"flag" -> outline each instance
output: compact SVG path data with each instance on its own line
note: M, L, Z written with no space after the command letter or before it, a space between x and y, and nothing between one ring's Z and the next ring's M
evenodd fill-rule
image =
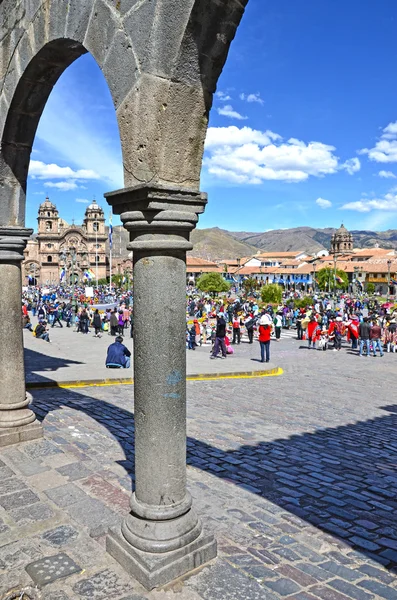
M89 269L84 273L84 277L89 280L94 279L95 275L93 271L90 269Z
M393 285L397 285L397 278L391 278L390 281L391 284Z
M337 274L335 278L338 283L343 284L344 282L344 280L339 276Z
M125 284L126 282L126 278L124 275L122 279L122 284Z
M60 271L60 281L62 282L64 278L66 273L65 268L61 268Z
M113 235L112 218L112 213L110 213L109 222L109 246L111 250L113 246Z

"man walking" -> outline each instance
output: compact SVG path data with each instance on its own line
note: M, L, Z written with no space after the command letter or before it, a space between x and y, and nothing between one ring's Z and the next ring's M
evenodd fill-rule
M359 326L359 334L360 342L359 357L363 356L363 350L365 344L367 352L367 357L371 356L370 355L370 337L371 327L368 321L368 317L364 317L363 322Z
M375 321L372 326L370 332L370 338L372 342L373 350L373 356L376 357L376 351L377 347L379 349L380 357L383 357L383 351L381 339L382 339L382 329L379 324Z
M214 348L210 358L213 359L217 358L217 356L220 350L223 352L221 358L224 359L226 358L226 347L225 342L226 328L226 324L223 313L219 313L217 317L217 323Z

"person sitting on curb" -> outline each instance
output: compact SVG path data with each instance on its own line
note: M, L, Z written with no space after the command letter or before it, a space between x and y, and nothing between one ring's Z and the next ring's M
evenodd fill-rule
M130 356L131 358L131 353L126 346L123 345L123 337L117 335L115 342L111 344L108 348L107 353L106 364L106 368L124 368L128 369L131 365Z
M39 321L34 330L33 333L36 338L39 338L45 340L45 341L50 342L49 335L47 327L47 322L45 321Z

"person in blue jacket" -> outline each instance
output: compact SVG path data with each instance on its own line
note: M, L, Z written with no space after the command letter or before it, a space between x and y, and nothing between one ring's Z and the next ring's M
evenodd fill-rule
M123 337L117 335L115 342L111 344L108 348L107 352L106 365L107 368L124 368L128 369L131 365L130 356L131 358L131 353L126 346L123 345Z

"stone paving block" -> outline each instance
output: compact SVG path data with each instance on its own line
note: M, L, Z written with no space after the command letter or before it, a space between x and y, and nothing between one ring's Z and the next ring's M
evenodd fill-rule
M65 592L61 591L56 591L54 592L46 593L45 600L70 600L70 598Z
M19 568L30 561L38 559L42 556L42 553L32 540L27 539L25 540L21 540L6 545L0 548L0 568L10 571L13 569Z
M55 513L53 509L47 504L40 502L32 505L26 506L22 506L21 508L9 511L9 515L10 515L14 522L21 526L31 523L37 522L44 521L53 517Z
M316 565L313 565L309 563L302 562L300 563L294 563L294 567L313 577L319 581L324 581L331 578L331 576L328 572L321 568Z
M58 506L63 508L84 500L88 498L87 494L82 490L76 486L72 482L64 485L51 489L45 491L46 495Z
M397 590L386 585L382 584L377 581L370 580L366 580L358 583L358 585L368 591L373 593L378 596L387 600L397 600Z
M348 539L355 545L358 546L367 550L374 551L380 550L380 546L377 544L366 539L362 538L358 536L353 536Z
M38 491L45 491L49 489L56 488L66 484L68 480L60 474L56 470L52 470L52 469L39 474L33 475L29 478L29 485L34 488Z
M359 566L358 570L364 574L371 578L376 579L386 584L391 583L397 579L385 571L367 564Z
M36 442L32 442L26 445L23 449L23 451L29 458L34 459L51 456L62 452L57 446L48 440L44 439Z
M286 565L277 566L275 570L277 574L283 575L283 576L293 580L302 587L306 587L308 586L317 584L318 580L291 565L284 564Z
M90 577L82 580L73 585L73 592L81 598L87 598L90 600L110 600L115 598L119 598L121 594L128 593L130 587L123 582L121 582L119 576L112 571L107 569L97 573Z
M308 592L313 595L316 599L327 600L348 600L348 597L346 595L339 592L332 588L325 586L313 586L315 587L309 588Z
M101 477L95 474L91 474L88 478L81 481L80 485L90 493L90 495L102 500L116 510L122 514L127 514L130 509L130 497L129 495L105 480Z
M25 568L26 571L37 586L41 587L51 583L59 579L65 578L82 571L81 567L74 562L67 554L61 553L50 557L46 557L28 564Z
M30 459L22 452L15 448L9 448L2 451L5 453L7 460L13 468L17 471L22 475L28 477L36 474L41 473L49 469L49 467L44 465L38 460L34 461Z
M301 588L297 583L290 579L285 577L272 581L265 581L264 585L282 597L287 596L299 592Z
M66 525L62 525L54 529L47 531L42 535L42 539L51 545L56 547L60 547L68 544L78 538L79 533L76 529L71 526Z
M200 573L190 578L186 583L187 587L194 589L205 600L214 600L214 597L223 598L230 600L240 600L244 599L257 600L276 600L276 596L266 592L264 587L251 578L222 560L218 559L215 563L205 569Z
M365 592L360 588L352 584L340 579L335 579L328 582L328 586L335 588L338 591L344 594L350 598L357 600L371 600L374 596L372 594Z
M40 501L40 498L30 490L26 489L21 491L15 492L11 494L5 495L0 497L0 504L6 511L10 510L31 505Z
M360 577L358 572L343 566L333 561L326 561L318 566L336 576L340 577L345 580L350 581L355 581Z
M0 480L0 496L2 496L10 493L15 492L22 490L26 490L27 488L26 484L22 480L15 477L11 477L13 478L8 478L4 480Z
M86 496L86 499L82 501L66 507L66 510L73 519L82 525L88 528L94 538L108 532L109 527L120 523L122 519L121 515L118 514L109 509L104 503L96 499Z
M0 481L4 481L6 479L10 477L14 477L16 475L14 471L3 463L1 463L5 466L0 467Z
M62 475L69 478L70 481L73 481L87 477L93 473L84 463L80 462L74 462L57 468L56 470Z

